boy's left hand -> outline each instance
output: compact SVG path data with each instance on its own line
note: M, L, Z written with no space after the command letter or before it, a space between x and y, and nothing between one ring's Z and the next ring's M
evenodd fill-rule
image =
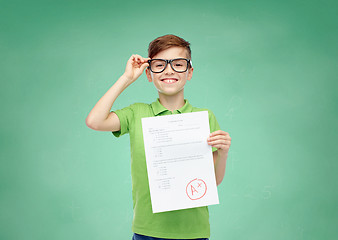
M231 143L231 139L230 134L221 130L216 130L218 131L213 132L210 134L208 140L207 138L208 145L210 145L218 149L218 154L222 154L220 155L226 154L228 153Z

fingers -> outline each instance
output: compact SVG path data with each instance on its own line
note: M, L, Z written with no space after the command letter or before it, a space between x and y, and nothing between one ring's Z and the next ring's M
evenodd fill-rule
M210 134L208 140L207 138L208 145L210 145L219 149L221 149L228 150L231 144L231 138L229 134L229 133L219 130Z
M143 72L145 68L149 66L148 61L151 58L143 58L142 56L135 54L133 54L128 61L128 64L126 65L130 65L133 69L137 69Z
M209 137L208 136L208 140L213 140L211 141L217 140L221 139L220 140L224 139L222 140L227 140L231 141L231 137L228 135L214 135Z
M221 130L217 130L217 131L210 133L209 137L210 136L221 135L228 135L229 137L229 133L225 132Z
M144 58L141 56L137 54L133 54L128 60L126 66L125 72L125 76L132 81L135 81L143 72L145 68L149 66L148 61L151 58Z
M147 63L148 60L150 60L150 58L144 58L141 56L137 54L133 54L130 58L129 60L134 64L141 65L144 63Z
M211 145L221 144L226 145L231 145L231 140L225 139L209 140L208 138L208 144Z
M208 144L213 146L228 145L230 146L231 145L231 141L222 140L218 140L216 141L208 141Z
M230 146L231 146L231 142L229 141L220 140L216 141L210 142L208 140L208 145L209 145L218 149L229 150Z
M231 141L231 137L230 137L229 133L219 130L217 131L216 131L212 133L210 133L208 140L212 140L212 141L220 139L229 140Z

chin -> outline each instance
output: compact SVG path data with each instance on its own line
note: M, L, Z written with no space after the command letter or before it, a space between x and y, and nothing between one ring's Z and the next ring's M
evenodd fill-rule
M174 96L179 94L184 90L182 89L178 91L165 91L158 89L157 89L160 94L167 96Z

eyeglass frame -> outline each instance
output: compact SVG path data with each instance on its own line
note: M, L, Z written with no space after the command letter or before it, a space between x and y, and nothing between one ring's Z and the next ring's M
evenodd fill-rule
M167 68L168 64L169 63L172 69L176 72L181 73L185 72L190 68L188 67L192 67L192 63L191 59L181 58L176 58L174 59L169 60L163 59L152 59L148 60L148 62L149 66L146 68L150 69L151 72L156 73L161 73ZM182 71L177 71L173 68L172 63L172 62L176 60L186 60L187 62L187 66L186 70ZM165 65L162 71L156 72L153 71L150 66L151 66L151 62L154 60L160 60L165 61Z

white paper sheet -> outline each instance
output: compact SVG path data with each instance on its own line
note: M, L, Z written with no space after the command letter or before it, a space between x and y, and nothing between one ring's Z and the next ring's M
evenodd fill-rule
M187 113L145 118L142 119L142 124L147 166L151 198L153 213L177 210L211 205L219 203L217 188L215 177L212 152L212 148L206 142L210 132L207 110L202 112Z

